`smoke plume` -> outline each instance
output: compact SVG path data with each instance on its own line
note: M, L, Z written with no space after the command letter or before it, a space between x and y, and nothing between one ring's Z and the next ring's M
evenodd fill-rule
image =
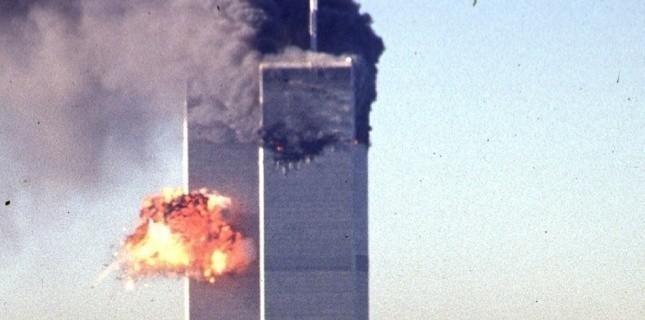
M277 1L250 1L255 8L259 8L261 13L255 12L253 22L254 34L248 38L253 50L247 57L238 52L238 58L242 63L232 71L235 75L222 74L218 72L206 74L201 79L193 78L189 88L189 98L190 120L194 131L190 133L192 138L209 140L218 143L227 142L233 139L244 142L258 141L259 112L257 104L257 90L258 86L257 69L259 62L257 54L264 60L268 55L273 60L277 60L286 52L294 59L307 59L307 54L293 54L309 48L308 19L308 2L299 0L279 0ZM320 2L319 13L319 51L335 55L347 54L357 56L363 63L364 76L362 94L357 100L358 113L356 139L362 143L369 143L369 116L370 106L376 97L376 64L384 49L383 42L371 29L371 16L359 13L359 6L351 0L329 0ZM231 78L239 82L230 83Z
M258 64L268 55L279 55L288 47L307 48L309 41L307 32L308 2L300 0L163 0L157 1L89 0L58 1L48 0L1 0L0 5L0 156L5 166L15 166L14 171L27 172L35 185L40 181L64 181L72 186L89 186L99 181L97 172L108 146L117 147L131 161L144 164L154 150L148 148L153 129L160 125L175 125L182 112L184 98L188 93L189 118L195 125L194 138L223 143L259 141ZM368 73L366 95L358 100L360 112L357 137L360 142L369 143L369 106L375 98L376 64L384 48L381 39L372 32L370 15L360 13L358 5L351 0L321 0L319 12L319 51L331 54L354 54L365 60ZM20 179L3 179L1 187L6 199L10 199ZM4 227L0 229L2 239L14 235Z
M383 41L375 34L371 27L371 17L367 14L360 13L358 4L350 0L320 0L319 4L318 19L318 51L335 55L348 54L358 56L363 62L365 88L360 91L364 94L357 99L358 114L357 119L357 140L362 143L369 143L369 117L370 105L376 98L376 65L384 49ZM265 5L265 9L270 18L263 26L258 36L257 46L262 53L281 53L286 47L293 46L306 50L309 46L308 26L308 2L297 0L274 1L273 5Z

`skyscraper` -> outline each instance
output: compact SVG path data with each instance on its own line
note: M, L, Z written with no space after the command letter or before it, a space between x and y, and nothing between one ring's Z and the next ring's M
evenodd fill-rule
M356 130L357 113L356 106L359 68L348 58L310 59L299 61L263 63L260 68L261 84L260 100L263 110L263 127L267 130L280 130L272 148L266 148L260 152L260 216L262 297L261 302L266 319L368 319L367 179L367 145L357 143ZM326 144L321 154L296 169L285 171L280 168L301 154L307 158L320 147L316 143Z
M188 190L204 188L214 189L233 200L234 210L240 213L237 219L232 222L240 232L258 242L259 237L258 224L258 146L254 143L240 143L234 142L219 144L197 139L188 139L187 161L188 167ZM242 275L227 275L220 277L212 284L205 282L190 280L186 288L186 320L206 320L227 319L258 320L260 316L260 299L258 261L256 260ZM195 127L188 123L188 137L195 133ZM192 108L190 96L187 100L187 107Z

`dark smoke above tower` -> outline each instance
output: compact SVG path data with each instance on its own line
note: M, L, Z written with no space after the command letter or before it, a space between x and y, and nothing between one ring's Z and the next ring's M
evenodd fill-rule
M376 65L384 49L383 41L374 32L371 27L372 19L368 14L360 13L358 4L350 0L319 0L317 18L317 51L334 55L348 54L358 56L365 63L365 87L357 101L357 133L356 138L362 143L369 144L369 117L370 105L376 98ZM310 44L308 32L308 1L290 0L275 1L274 9L267 8L266 12L271 18L266 22L258 35L260 51L264 53L277 53L289 46L293 46L303 49L309 48Z
M335 55L354 55L359 63L364 64L361 94L357 98L357 113L356 138L360 143L369 144L369 119L370 105L376 98L376 64L384 49L383 41L371 29L371 17L367 14L360 14L358 5L350 0L319 0L317 15L317 52ZM300 0L276 0L274 1L249 1L248 16L253 16L255 32L250 38L253 48L266 60L304 57L311 44L309 22L309 2ZM205 121L204 125L210 133L199 135L199 137L215 141L226 140L225 136L236 137L243 141L257 140L256 134L258 130L249 134L248 130L245 132L232 126L223 125L230 119L222 119L222 121ZM259 114L256 106L241 108L247 112L243 117L259 129ZM214 98L209 109L228 112L226 103ZM298 128L281 128L281 131L296 132ZM195 113L204 120L204 111ZM213 131L211 127L222 127L217 131ZM261 13L254 11L259 8ZM265 134L267 128L262 128ZM252 81L256 83L257 77Z

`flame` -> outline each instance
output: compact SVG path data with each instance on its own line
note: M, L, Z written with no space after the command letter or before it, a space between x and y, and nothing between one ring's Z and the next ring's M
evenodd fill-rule
M159 274L185 276L213 283L216 277L229 273L241 273L254 260L256 255L254 243L232 227L226 219L230 214L231 199L207 189L202 189L185 194L181 189L166 188L159 194L142 200L139 223L132 234L123 241L123 249L116 255L128 277L127 289L133 287L132 279L141 276Z
M218 274L222 274L224 271L226 267L227 263L227 254L224 253L220 251L214 251L211 257L211 265L210 267Z
M181 238L178 234L174 234L167 225L162 222L153 222L153 220L148 220L147 230L143 239L139 242L126 244L126 250L128 253L128 258L133 261L135 270L138 271L142 269L142 265L150 267L160 264L179 268L188 266L190 262L190 255Z

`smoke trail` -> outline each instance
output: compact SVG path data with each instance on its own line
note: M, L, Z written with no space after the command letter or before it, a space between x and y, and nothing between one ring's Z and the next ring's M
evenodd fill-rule
M148 147L153 127L179 119L188 84L189 118L195 125L194 138L223 143L258 141L259 119L257 66L266 54L279 54L289 47L307 48L307 2L299 0L180 0L172 1L82 0L66 1L34 0L4 1L0 3L0 156L3 165L19 175L27 173L35 186L45 181L64 182L67 187L85 187L97 184L99 167L108 147L115 147L128 156L126 160L145 165L153 151ZM350 0L322 0L320 4L320 51L332 54L350 53L363 57L370 72L367 93L360 102L359 140L367 144L369 128L368 116L370 103L375 99L376 63L383 50L383 44L370 27L370 16L360 13L358 5ZM0 189L4 198L11 199L19 188L20 175L1 180ZM17 223L4 220L0 236L3 240L19 238L9 226Z

